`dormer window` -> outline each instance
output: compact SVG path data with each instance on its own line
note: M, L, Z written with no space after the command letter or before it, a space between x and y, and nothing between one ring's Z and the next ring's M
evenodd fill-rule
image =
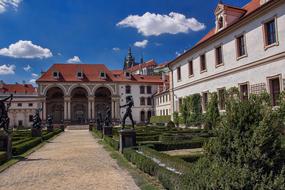
M79 71L78 73L77 71L77 78L79 79L83 79L83 72Z
M53 78L58 79L59 77L59 72L58 71L54 71L53 74Z
M127 71L126 73L125 71L125 77L127 78L131 78L131 73Z
M218 20L218 30L222 29L224 26L224 21L223 17L220 17Z
M106 79L106 73L102 71L100 73L100 78L102 79Z

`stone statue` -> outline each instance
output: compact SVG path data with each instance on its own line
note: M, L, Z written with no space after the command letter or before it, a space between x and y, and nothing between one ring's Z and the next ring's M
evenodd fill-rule
M2 100L0 100L0 130L2 127L4 131L9 134L10 133L9 130L9 126L10 120L8 116L8 111L11 105L11 102L13 98L13 97L12 93L9 97L5 98ZM7 107L4 102L8 101L9 99L9 104L8 102Z
M111 126L112 121L111 110L109 106L107 106L105 120L105 126Z
M122 123L122 129L126 128L125 127L125 122L127 117L129 117L132 123L132 127L134 130L134 121L132 115L132 108L134 105L134 104L133 100L131 96L128 96L127 99L127 101L125 105L121 106L120 107L120 108L124 107L128 107L126 109L125 115L123 116Z
M41 129L42 123L42 121L40 117L40 111L42 111L41 107L40 109L37 109L35 115L33 117L33 128L36 129Z
M102 122L103 118L102 120L102 115L99 111L97 114L96 123L96 125L98 130L102 130Z
M47 127L48 131L52 131L53 127L53 119L51 115L48 115L47 120Z

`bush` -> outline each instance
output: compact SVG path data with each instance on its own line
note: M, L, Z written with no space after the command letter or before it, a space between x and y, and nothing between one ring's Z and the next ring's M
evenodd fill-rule
M57 129L52 132L42 135L43 140L47 140L58 134L62 132L60 129Z
M169 121L167 124L167 127L170 128L175 128L175 123L173 121Z
M210 96L210 100L208 104L207 109L205 116L205 126L206 128L211 130L217 126L219 122L220 116L218 105L218 98L217 93L212 93Z
M106 136L104 136L104 141L108 144L113 148L116 150L119 150L119 141L117 141L110 137Z
M7 156L6 152L0 151L0 164L2 164L7 161Z
M33 139L17 145L12 147L12 151L13 155L18 155L22 154L28 150L36 146L42 142L42 138L41 137L37 137Z
M169 122L170 120L171 122L171 116L152 116L150 119L150 123L157 124L161 124L165 123L165 124Z

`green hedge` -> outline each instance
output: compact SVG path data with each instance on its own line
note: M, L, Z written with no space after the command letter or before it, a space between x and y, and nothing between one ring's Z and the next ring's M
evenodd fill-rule
M135 165L141 170L146 173L152 176L155 176L162 184L166 189L173 190L182 190L191 189L186 185L188 184L186 176L184 174L182 175L178 174L158 165L158 164L151 159L143 155L138 153L136 150L130 148L126 149L125 149L123 153L126 159L133 163Z
M7 161L7 156L6 152L0 151L0 164L2 164Z
M110 146L116 150L119 150L119 141L116 140L110 137L106 136L103 137L105 138L103 138L106 143L110 145Z
M167 122L171 121L171 116L152 116L150 119L150 123L154 123L152 124L157 123L169 123Z
M155 150L160 151L176 150L180 149L184 149L201 148L203 146L206 141L208 141L208 138L198 137L196 137L191 140L187 141L183 141L169 142L162 142L152 143L153 146Z
M55 129L54 131L49 133L45 134L42 136L43 140L47 140L58 134L62 132L61 129Z
M37 137L33 139L20 144L12 147L12 151L13 155L18 155L22 154L28 150L36 146L42 142L42 138L41 137Z
M187 155L175 156L171 156L174 158L181 159L187 162L192 163L196 162L197 161L202 157L203 157L203 154L194 154L192 155Z

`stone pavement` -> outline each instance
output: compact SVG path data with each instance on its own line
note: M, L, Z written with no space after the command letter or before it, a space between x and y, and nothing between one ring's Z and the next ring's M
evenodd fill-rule
M91 133L86 130L68 130L32 154L25 160L17 163L0 174L0 189L5 190L82 190L135 190L139 189L130 175L118 166L115 160L110 157L109 153L104 150L102 146L98 143L98 139L94 139Z

